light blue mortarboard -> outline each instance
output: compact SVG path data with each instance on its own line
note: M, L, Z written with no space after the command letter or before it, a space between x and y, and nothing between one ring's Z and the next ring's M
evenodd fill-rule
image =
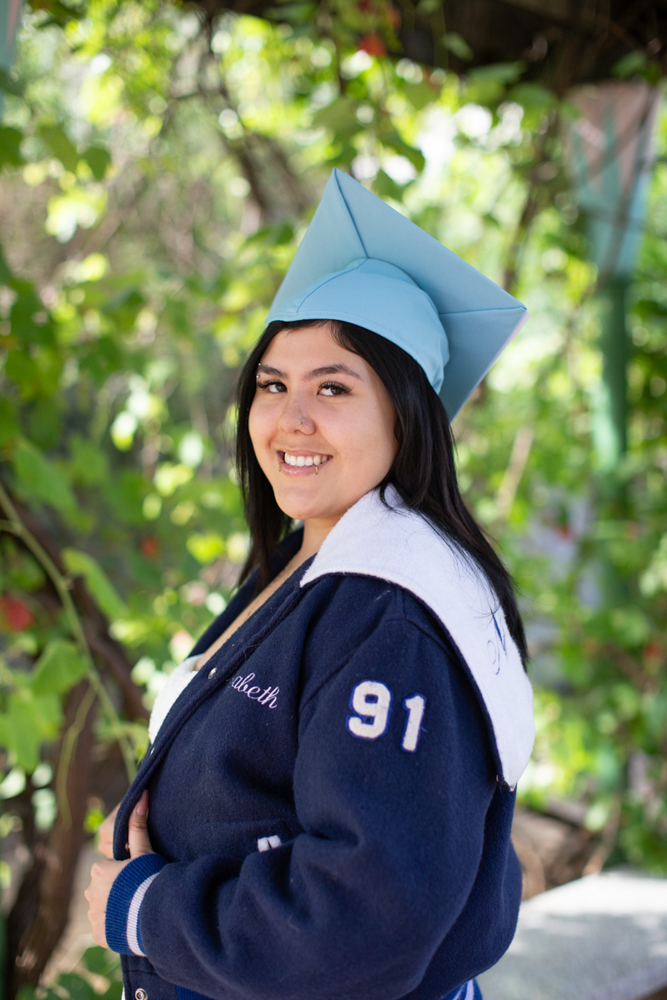
M342 171L334 170L310 225L273 302L266 322L326 319L347 321L375 332L401 347L420 364L452 420L528 315L521 303Z

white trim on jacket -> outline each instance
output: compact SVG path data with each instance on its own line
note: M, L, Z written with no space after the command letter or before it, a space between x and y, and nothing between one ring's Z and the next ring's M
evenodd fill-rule
M403 508L395 489L385 491L389 508L381 501L378 490L371 491L352 506L330 532L301 581L302 588L326 574L349 573L376 577L399 585L412 593L424 603L442 623L458 648L478 688L492 725L502 770L500 779L513 789L526 767L534 742L532 691L517 648L508 631L503 611L480 569L453 544L445 541L421 515Z

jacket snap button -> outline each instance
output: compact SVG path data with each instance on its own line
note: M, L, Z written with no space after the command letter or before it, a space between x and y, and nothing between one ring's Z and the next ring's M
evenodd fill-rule
M135 1000L148 1000L148 995L146 991L142 988L138 988L134 994Z
M210 679L215 675L217 671L217 667L213 667L209 672L208 675L208 679Z

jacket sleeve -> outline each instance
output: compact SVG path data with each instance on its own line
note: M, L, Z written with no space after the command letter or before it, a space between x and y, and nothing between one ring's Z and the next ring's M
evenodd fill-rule
M303 833L277 848L248 855L236 879L223 878L224 859L209 854L190 863L168 863L146 890L138 920L143 951L162 978L212 998L244 997L248 1000L331 1000L354 997L369 1000L393 1000L414 989L466 903L477 874L483 847L485 818L496 784L484 723L467 679L438 642L405 619L385 620L337 671L326 679L301 709L299 748L294 777L295 802Z
M114 881L108 898L105 917L105 936L110 949L119 953L145 956L140 930L139 915L144 897L149 887L167 862L164 858L154 852L137 857L124 867Z

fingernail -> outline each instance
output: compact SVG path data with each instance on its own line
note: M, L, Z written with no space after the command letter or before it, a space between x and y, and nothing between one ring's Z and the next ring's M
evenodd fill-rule
M147 791L144 791L141 796L138 802L136 807L136 811L137 815L142 816L146 816L148 809L148 795Z

